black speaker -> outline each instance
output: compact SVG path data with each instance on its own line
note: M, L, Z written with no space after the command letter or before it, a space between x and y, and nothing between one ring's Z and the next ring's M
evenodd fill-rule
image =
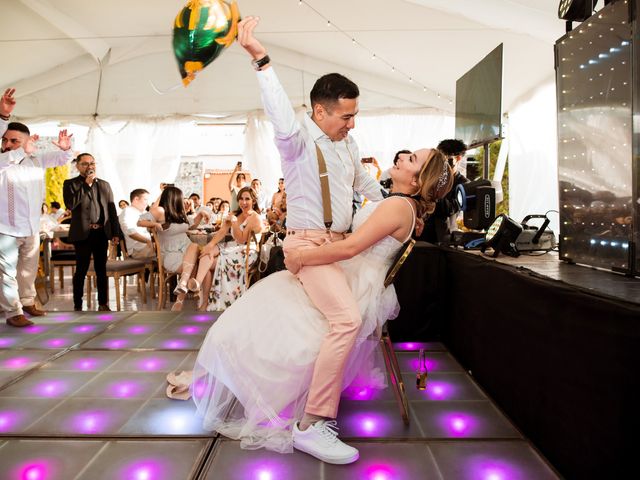
M558 18L569 21L577 21L582 22L591 16L595 6L596 0L560 0L558 11Z

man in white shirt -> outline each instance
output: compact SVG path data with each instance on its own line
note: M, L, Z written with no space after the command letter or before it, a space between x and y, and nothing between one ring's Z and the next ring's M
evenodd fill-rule
M7 89L0 100L0 134L2 134L2 153L0 153L0 197L3 201L0 207L0 277L2 281L0 288L0 308L5 312L7 324L18 328L34 324L24 316L25 312L32 316L46 315L44 311L38 309L35 304L35 280L38 262L40 213L44 195L44 169L65 164L73 159L71 148L71 137L64 129L59 133L58 140L53 142L60 151L35 155L37 135L31 136L27 126L16 122L8 123L9 117L15 105L14 89Z
M56 222L60 222L59 221L63 216L65 216L65 210L62 210L61 207L60 203L56 201L52 201L50 204L50 212L49 216Z
M281 156L281 165L287 187L287 236L284 243L285 256L289 248L313 248L326 242L342 239L352 223L352 198L355 190L371 200L382 200L380 185L362 168L358 147L348 132L354 127L354 118L358 111L359 89L353 82L336 73L325 75L316 82L311 92L312 116L304 118L302 124L296 120L294 110L273 69L265 48L252 34L258 22L257 17L246 17L239 25L238 40L253 59L252 64L256 70L265 110L274 127L275 141ZM297 275L313 303L328 319L329 331L322 343L316 362L303 417L293 430L294 447L326 462L342 464L354 462L359 456L358 450L341 442L327 420L336 419L341 390L345 363L354 344L361 322L359 310L342 270L337 264L301 268ZM331 222L325 220L317 147L326 163L330 195Z
M124 237L129 256L139 259L153 257L154 253L150 235L147 229L137 225L141 215L145 212L149 202L149 192L144 189L135 189L130 194L130 205L125 208L119 216L119 220Z

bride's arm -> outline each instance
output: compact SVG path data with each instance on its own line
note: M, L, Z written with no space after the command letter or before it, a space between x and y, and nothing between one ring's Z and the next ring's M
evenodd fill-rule
M398 198L386 200L379 206L375 210L360 228L344 240L329 243L316 248L306 249L294 249L288 252L285 258L285 264L288 270L295 274L304 266L328 264L353 257L389 235L401 238L406 236L413 221L412 217L413 213L405 200Z

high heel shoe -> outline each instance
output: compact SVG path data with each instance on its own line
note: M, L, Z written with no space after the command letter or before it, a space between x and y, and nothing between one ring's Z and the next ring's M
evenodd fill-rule
M173 292L174 295L183 295L187 293L188 292L187 288L187 284L180 281L177 285Z
M187 287L189 291L195 293L200 291L201 286L199 281L195 278L190 278L187 283Z
M177 299L171 308L171 311L181 311L183 306L183 300L185 299Z

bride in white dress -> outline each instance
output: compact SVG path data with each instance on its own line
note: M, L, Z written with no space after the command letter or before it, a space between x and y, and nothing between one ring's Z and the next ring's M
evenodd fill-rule
M253 286L224 312L210 329L199 352L195 365L191 390L198 412L204 419L204 428L241 441L241 448L253 449L263 447L282 453L292 452L292 427L302 416L315 361L322 341L328 329L325 317L313 306L296 276L289 271L282 271L271 275ZM379 329L386 320L397 317L399 307L393 285L384 289L384 278L401 246L410 238L417 217L433 213L436 200L443 197L451 187L452 176L445 157L437 150L425 149L401 155L391 172L394 188L392 196L380 202L366 204L354 217L352 234L346 239L314 248L287 252L287 267L294 272L303 266L340 262L360 309L362 323L357 340L346 367L343 388L359 381L382 389L385 385L383 372L373 368L373 355Z

